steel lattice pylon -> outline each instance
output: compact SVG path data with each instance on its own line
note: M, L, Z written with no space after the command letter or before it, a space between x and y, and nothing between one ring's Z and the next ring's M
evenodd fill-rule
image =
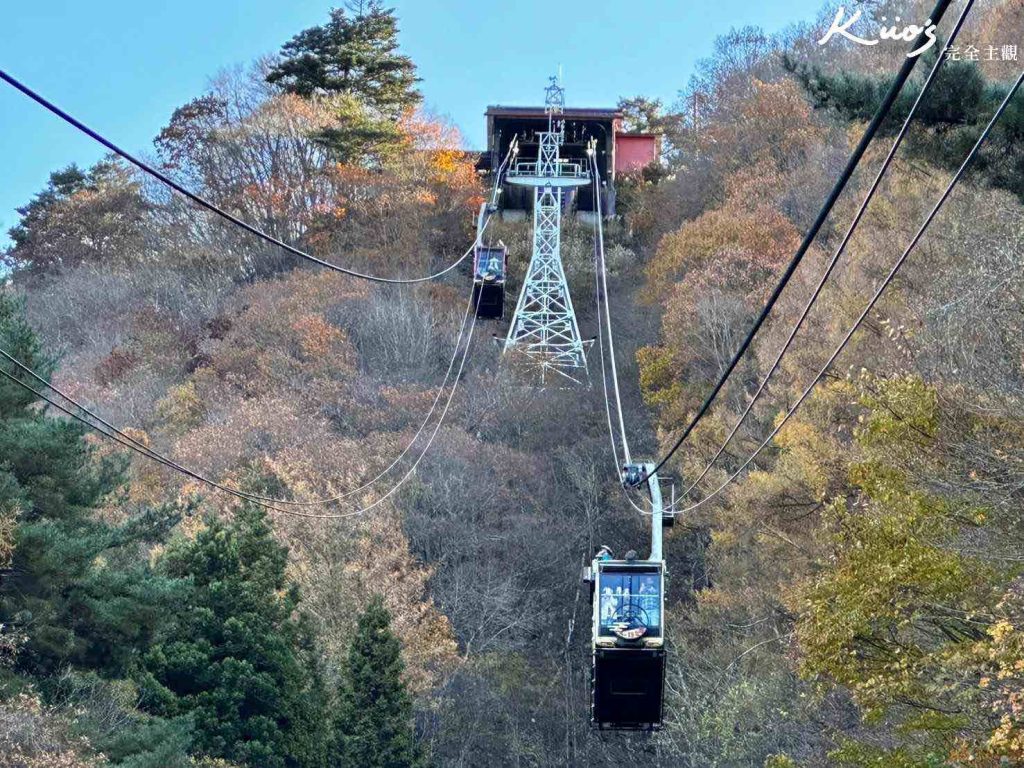
M533 232L532 255L505 344L505 351L516 350L536 360L541 366L542 379L549 369L576 381L574 371L586 371L585 344L581 338L561 259L560 248L561 220L564 189L590 184L589 172L581 164L562 162L558 151L564 137L561 116L564 106L564 91L552 77L552 84L546 89L545 101L549 130L541 133L537 160L533 162L517 162L507 175L510 183L534 187Z

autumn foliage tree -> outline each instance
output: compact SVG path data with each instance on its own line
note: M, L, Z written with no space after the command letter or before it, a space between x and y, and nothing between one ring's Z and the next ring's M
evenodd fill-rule
M683 764L845 765L853 766L1012 765L1020 760L1020 661L1008 662L1020 643L1019 511L1020 450L1011 447L1021 428L1021 376L999 362L1021 357L1019 335L996 330L1020 306L992 265L1019 242L1020 228L1000 225L1020 178L1014 149L1003 145L1019 121L1011 114L994 137L996 146L944 212L942 231L918 250L814 394L737 479L688 514L691 524L709 531L707 562L712 587L696 596L697 611L680 613L677 641L686 671L673 682ZM887 87L882 68L851 51L840 68L799 35L784 42L789 67L753 36L733 51L719 51L691 86L704 124L683 134L689 154L676 167L677 178L648 193L655 202L683 183L705 182L709 193L688 195L682 223L661 235L646 266L645 297L660 307L661 339L638 350L642 393L657 412L663 440L676 435L728 361L827 190L821 188ZM793 403L855 315L942 188L1005 90L998 67L948 62L903 149L912 159L895 164L789 353L737 434L695 491L707 495L732 476ZM864 189L855 178L856 194L835 209L838 231L824 231L791 281L757 340L684 450L673 460L685 480L703 471L776 356ZM1016 3L994 3L999 18L1016 19ZM900 99L903 116L917 93L915 84ZM869 154L864 166L876 167L885 145Z
M51 174L47 186L26 205L18 209L20 220L9 232L13 244L3 256L3 261L14 268L36 276L89 263L109 269L138 263L146 252L144 233L148 206L136 177L119 161L105 159L85 172L73 165Z
M1016 569L995 562L964 546L964 542L997 536L1008 521L968 492L958 497L931 492L918 485L923 475L956 475L961 469L945 454L955 429L978 429L978 414L951 412L941 406L937 392L913 376L879 380L866 376L855 386L860 404L867 409L854 433L856 451L847 465L849 490L824 497L823 525L830 537L817 576L788 591L797 616L796 631L804 673L831 680L850 689L869 722L894 722L907 737L894 749L847 740L835 755L841 765L923 765L954 756L983 764L1021 756L1021 732L1011 713L1021 694L1022 672L1006 665L1006 651L1021 642Z
M210 92L177 109L156 140L157 151L166 168L220 205L275 236L294 241L302 237L317 212L331 207L331 186L325 172L329 165L325 152L310 137L331 124L332 117L325 107L289 94L272 95L255 73L225 74L215 82Z

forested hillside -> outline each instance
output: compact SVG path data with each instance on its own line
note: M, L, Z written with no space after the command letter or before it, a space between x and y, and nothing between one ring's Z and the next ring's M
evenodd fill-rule
M369 283L307 263L201 210L113 156L89 168L62 167L24 208L2 261L10 277L0 291L0 347L136 441L232 489L295 502L342 497L332 505L260 507L130 452L0 378L0 767L315 768L330 766L809 766L999 766L1024 764L1024 98L1019 94L974 167L816 391L734 484L682 516L666 536L669 657L665 729L657 734L602 734L590 730L590 603L579 573L598 547L645 550L649 529L617 489L600 386L536 388L503 363L492 337L507 326L479 321L447 418L408 481L392 494L434 429L419 430L452 361L470 289L469 266L416 286ZM671 444L722 371L799 243L904 56L900 49L817 42L835 11L775 36L743 28L721 39L673 104L619 93L629 127L663 133L663 160L619 183L619 218L606 224L612 318L633 453L654 458ZM332 12L323 25L282 39L281 51L219 74L156 135L148 159L175 180L253 226L332 263L381 276L418 276L445 267L469 247L486 186L456 129L423 108L415 63L401 52L396 14L374 2ZM743 426L682 507L702 501L741 466L807 386L933 206L1024 63L984 58L985 47L1024 41L1021 0L977 0L959 40L982 50L978 60L948 61L830 281ZM717 404L666 468L683 490L702 473L767 373L858 206L938 51L927 53L856 176ZM584 337L596 335L592 230L567 220L561 247ZM506 219L490 227L510 248L510 295L518 290L529 254L529 223ZM45 385L3 359L0 368L39 391ZM863 3L870 19L894 14L897 3ZM924 18L932 3L899 3L902 16ZM939 27L947 35L960 3Z

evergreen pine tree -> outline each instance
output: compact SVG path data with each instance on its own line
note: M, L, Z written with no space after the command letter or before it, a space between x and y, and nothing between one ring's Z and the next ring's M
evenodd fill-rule
M124 464L118 459L98 459L92 446L85 440L84 428L69 420L54 418L34 405L35 396L4 377L0 381L0 514L7 518L9 568L0 573L0 623L5 631L25 635L27 640L17 656L17 671L43 679L66 667L95 671L106 677L126 677L154 633L172 597L168 583L154 577L137 551L139 543L158 540L177 519L175 509L160 509L145 513L118 527L96 517L95 509L122 485ZM0 347L47 377L55 362L43 353L38 339L24 319L18 301L0 291ZM39 389L28 376L3 359L2 369Z
M337 111L337 124L317 134L315 138L332 152L337 161L348 163L379 161L398 150L402 137L396 122L406 110L419 104L422 98L415 86L418 81L415 65L410 58L398 52L398 22L393 10L384 8L377 0L350 4L348 8L333 9L326 24L305 30L282 47L282 59L266 78L291 93L307 98L319 95L333 96Z
M378 0L372 0L367 4L350 5L351 16L344 8L332 10L327 24L308 29L298 34L282 48L283 60L269 73L268 82L280 84L286 91L307 97L317 94L342 94L354 96L362 103L382 116L397 119L405 109L419 104L421 97L415 86L418 81L415 65L409 57L398 53L398 22L393 10L384 8Z
M148 672L143 685L145 706L161 716L191 716L196 728L195 746L201 753L258 768L312 768L325 765L329 723L324 711L326 704L309 628L297 614L299 593L286 579L287 550L275 541L261 509L247 506L229 525L213 519L192 542L183 538L170 545L162 563L165 574L188 584L188 593L177 615L145 659Z
M378 597L373 599L358 621L358 626L349 651L336 722L336 765L366 768L417 768L424 763L414 735L412 703L402 679L404 669L399 641L390 629L390 616Z
M27 247L30 243L34 229L57 203L86 188L89 176L74 163L60 170L51 173L46 187L27 204L17 209L20 219L19 223L10 229L8 233L16 248Z
M88 700L95 692L126 688L154 634L178 596L174 584L152 573L140 544L161 540L180 515L171 507L142 511L120 527L102 522L95 509L122 485L122 463L112 459L99 460L85 438L84 427L35 407L36 395L0 376L0 631L25 641L15 643L14 674L7 682L12 690L29 681L48 697L67 702ZM186 719L162 720L137 716L128 705L116 735L105 725L92 729L93 713L84 708L76 719L76 728L107 754L112 764L141 768L185 768L192 724ZM39 340L23 318L19 302L0 289L0 347L47 378L55 362L43 353ZM43 386L4 359L0 368L37 389ZM110 695L105 706L119 706L117 697Z

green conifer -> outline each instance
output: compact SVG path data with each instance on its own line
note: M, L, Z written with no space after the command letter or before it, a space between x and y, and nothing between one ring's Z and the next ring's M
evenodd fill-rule
M414 737L412 703L402 678L404 669L399 641L390 628L390 616L380 598L375 597L361 616L349 652L335 728L337 741L335 765L368 768L418 768L425 764Z

